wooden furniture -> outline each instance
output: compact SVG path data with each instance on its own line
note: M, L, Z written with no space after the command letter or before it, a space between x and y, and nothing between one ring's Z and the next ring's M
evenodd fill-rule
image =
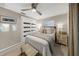
M22 54L29 56L34 56L38 54L38 51L33 47L29 44L26 44L22 45L21 51L22 49Z
M67 33L65 32L60 32L56 34L57 40L56 39L57 43L64 45L67 45L67 40L68 42L67 37Z

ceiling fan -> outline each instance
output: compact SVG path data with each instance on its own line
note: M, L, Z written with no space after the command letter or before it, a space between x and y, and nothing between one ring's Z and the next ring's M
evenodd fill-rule
M38 3L33 3L32 2L31 7L30 9L21 9L21 11L26 11L31 10L38 13L40 15L42 15L42 13L40 13L37 9Z

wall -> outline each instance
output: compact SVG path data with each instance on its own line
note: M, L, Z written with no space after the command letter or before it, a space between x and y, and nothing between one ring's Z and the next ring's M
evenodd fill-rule
M43 25L47 25L46 23L48 23L48 25L56 25L57 26L57 24L63 24L63 31L67 31L68 29L67 29L68 27L67 27L68 25L67 25L67 21L68 21L68 14L61 14L61 15L53 16L53 17L50 17L42 20L37 21L38 23L42 24L42 27ZM49 23L48 23L49 22Z
M52 17L50 18L56 22L56 25L61 24L62 24L63 28L62 30L65 31L67 31L67 18L68 20L67 16L68 18L67 14L62 14L54 17Z
M42 25L45 26L55 26L55 21L51 20L46 20L42 22Z
M17 30L13 32L12 31L6 32L0 32L0 50L4 48L6 48L10 46L20 42L21 40L21 23L20 25L21 21L20 23L21 19L20 17L21 17L18 13L11 11L7 9L5 9L1 7L0 8L0 15L9 16L14 17L16 20L16 26Z

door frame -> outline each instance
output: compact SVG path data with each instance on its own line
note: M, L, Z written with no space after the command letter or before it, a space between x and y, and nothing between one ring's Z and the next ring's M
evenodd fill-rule
M68 44L68 54L69 56L73 56L77 55L77 50L78 52L77 48L78 46L77 47L78 43L77 45L78 41L77 43L78 39L78 28L77 24L78 16L77 18L78 14L78 4L76 3L70 3L69 6L69 31Z

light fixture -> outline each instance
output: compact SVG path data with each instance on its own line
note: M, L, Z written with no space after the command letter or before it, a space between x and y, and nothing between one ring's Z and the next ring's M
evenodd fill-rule
M36 12L36 9L32 9L33 12Z

